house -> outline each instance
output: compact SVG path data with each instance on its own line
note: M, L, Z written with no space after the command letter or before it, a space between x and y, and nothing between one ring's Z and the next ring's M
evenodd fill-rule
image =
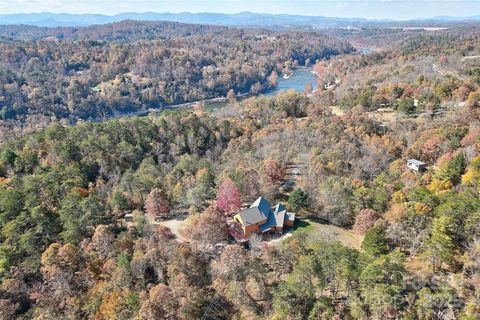
M131 213L127 213L129 214L125 214L124 218L125 224L126 222L127 227L130 227L129 228L134 226L134 215Z
M284 226L293 226L295 219L295 214L287 211L285 206L281 204L277 204L273 208L266 198L260 197L248 208L241 211L236 215L234 217L234 222L230 228L230 232L235 239L240 242L245 241L254 233L259 234L263 234L273 232L283 232Z
M427 167L427 164L421 161L414 159L410 159L408 160L407 161L407 167L412 170L418 172L422 172L426 171Z
M336 85L334 83L328 82L324 84L324 88L325 90L329 90L335 88Z

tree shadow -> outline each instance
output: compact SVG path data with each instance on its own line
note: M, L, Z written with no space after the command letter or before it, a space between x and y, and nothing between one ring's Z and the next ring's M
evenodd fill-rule
M274 198L274 201L277 202L288 202L289 196L286 194L281 193L277 193Z
M293 230L295 231L304 229L310 226L311 225L308 221L297 219L295 222L293 226Z

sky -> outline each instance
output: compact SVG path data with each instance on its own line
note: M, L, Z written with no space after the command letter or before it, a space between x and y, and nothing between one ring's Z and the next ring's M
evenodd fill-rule
M268 13L283 13L316 16L341 17L358 17L372 19L393 19L398 20L439 16L475 16L480 15L480 0L336 0L205 0L91 0L0 0L0 13L20 13L43 12L68 13L97 13L111 15L123 12L211 12L234 13L245 11Z

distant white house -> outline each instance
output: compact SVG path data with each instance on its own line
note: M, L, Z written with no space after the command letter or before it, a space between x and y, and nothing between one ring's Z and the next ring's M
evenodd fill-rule
M324 88L325 90L329 90L334 88L337 86L334 83L328 82L324 84Z
M419 160L414 159L410 159L408 160L407 161L407 167L411 170L418 172L422 172L426 171L427 167L427 164Z

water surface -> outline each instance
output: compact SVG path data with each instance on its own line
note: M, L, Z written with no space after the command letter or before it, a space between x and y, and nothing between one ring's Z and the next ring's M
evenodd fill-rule
M282 77L279 78L277 87L273 88L265 93L266 96L276 96L279 92L287 90L293 89L299 92L305 92L305 87L308 83L312 84L314 91L318 87L316 75L312 72L313 68L299 68L295 69L293 75L289 79L285 79Z

